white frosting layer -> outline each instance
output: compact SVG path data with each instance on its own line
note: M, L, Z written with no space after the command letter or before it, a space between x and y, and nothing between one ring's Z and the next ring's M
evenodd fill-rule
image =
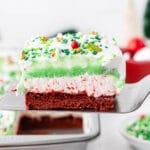
M76 94L85 93L89 96L97 97L102 96L111 96L116 95L117 91L114 81L112 77L107 75L95 75L91 76L87 75L81 75L83 76L73 77L52 78L54 79L47 78L41 78L27 79L24 81L24 85L27 90L27 92L37 92L41 93L46 92L59 92L72 94Z

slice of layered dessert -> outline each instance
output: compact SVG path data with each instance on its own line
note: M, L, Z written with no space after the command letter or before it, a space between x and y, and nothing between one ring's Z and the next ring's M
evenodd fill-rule
M59 34L55 37L49 38L42 36L37 37L26 43L21 55L21 61L20 61L22 73L22 78L18 87L18 94L25 94L25 101L27 109L43 110L72 110L95 111L115 111L115 97L119 92L124 85L125 73L125 65L122 54L118 47L117 48L115 39L109 39L102 35L95 32L91 32L87 34L78 33L72 34Z
M64 112L52 112L42 111L44 112L36 111L24 111L20 112L12 111L0 111L0 135L26 135L45 134L66 134L79 133L83 133L83 119L82 114L78 113Z

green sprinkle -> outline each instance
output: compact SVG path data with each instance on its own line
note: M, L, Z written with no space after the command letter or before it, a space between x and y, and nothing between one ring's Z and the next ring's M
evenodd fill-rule
M117 45L117 42L115 38L112 38L113 44L116 45Z
M61 51L67 55L71 54L70 53L69 49L62 49Z
M113 54L113 58L117 57L116 56L116 54Z
M73 40L80 39L80 37L75 36L74 35Z
M65 39L60 43L65 44L69 41L66 39Z
M74 55L78 53L74 50L72 54Z
M86 48L90 50L91 51L101 52L103 50L101 48L94 44L90 43L88 44L87 44Z
M83 34L81 34L80 33L79 38L82 38L83 36Z
M32 58L36 58L36 56L32 56Z
M28 54L30 50L27 49L23 49L22 52L24 54Z
M32 48L33 51L35 51L39 50L39 48Z
M24 60L28 60L29 58L30 57L25 57Z
M80 53L82 54L85 54L85 51L83 50L82 49Z
M91 52L95 55L98 53L95 51Z
M94 44L95 44L95 41L94 40L89 43Z
M100 36L98 34L94 37L98 40L101 40Z

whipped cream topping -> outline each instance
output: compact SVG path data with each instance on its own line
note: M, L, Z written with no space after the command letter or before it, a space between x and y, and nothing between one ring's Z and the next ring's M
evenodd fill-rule
M113 78L111 76L103 75L95 75L91 76L85 75L81 75L83 76L73 77L67 77L55 78L51 79L49 78L42 78L26 79L24 82L24 84L27 90L27 92L37 92L41 93L46 92L57 92L73 94L80 94L85 93L89 96L97 97L102 96L111 96L116 95L117 91Z
M92 32L85 34L78 32L79 33L71 34L63 34L59 33L56 37L50 38L48 38L44 36L39 36L30 40L31 41L26 42L24 49L22 51L21 60L26 62L31 60L38 59L48 58L49 59L55 59L60 56L76 55L80 55L93 56L98 57L102 55L106 55L109 59L109 57L122 56L122 55L119 49L116 45L116 42L114 38L110 39L107 37L103 35L96 32ZM76 44L73 43L76 42Z

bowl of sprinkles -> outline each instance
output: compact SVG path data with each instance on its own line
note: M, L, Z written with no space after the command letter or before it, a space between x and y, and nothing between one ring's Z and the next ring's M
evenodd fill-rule
M142 150L150 150L150 114L141 114L143 115L139 115L135 117L132 117L124 122L122 127L121 129L121 133L126 140L128 141L129 145L135 149Z

